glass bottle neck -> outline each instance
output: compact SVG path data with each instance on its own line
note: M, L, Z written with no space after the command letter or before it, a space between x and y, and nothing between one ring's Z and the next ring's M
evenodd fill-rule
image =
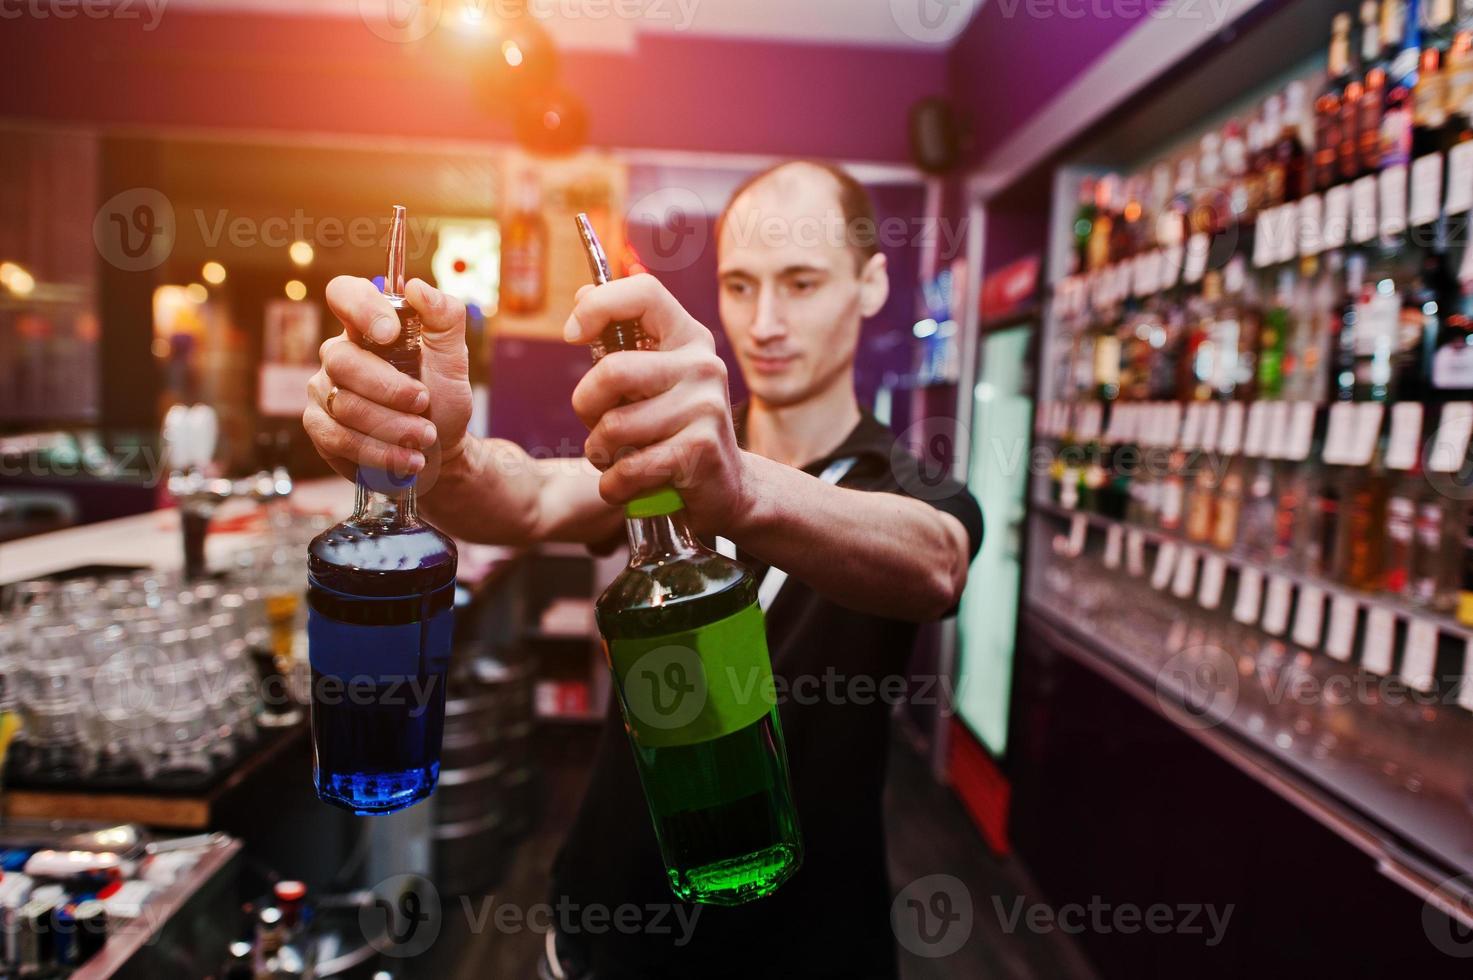
M625 521L630 547L630 565L646 564L667 559L691 555L705 550L688 525L684 511L680 510L666 515L643 517L630 517Z
M398 527L413 525L418 521L415 481L412 477L405 481L391 476L380 470L360 466L356 481L356 500L352 521Z

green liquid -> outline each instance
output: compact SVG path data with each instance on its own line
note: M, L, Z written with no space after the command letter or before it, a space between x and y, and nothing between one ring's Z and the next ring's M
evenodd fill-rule
M617 685L632 748L672 890L683 900L718 905L736 905L771 894L798 869L802 860L802 842L790 789L784 742L776 706L747 727L693 744L653 747L641 744L630 726L631 707L622 684ZM601 632L609 642L696 633L756 604L756 582L746 568L717 554L705 551L668 561L628 567L599 599L597 614Z

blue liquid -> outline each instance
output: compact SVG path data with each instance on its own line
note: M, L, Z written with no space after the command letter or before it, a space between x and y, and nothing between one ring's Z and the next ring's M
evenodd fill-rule
M433 793L440 767L456 556L453 543L430 526L382 527L346 522L319 535L309 549L309 631L312 686L311 718L316 792L321 800L361 815L389 813L415 804Z

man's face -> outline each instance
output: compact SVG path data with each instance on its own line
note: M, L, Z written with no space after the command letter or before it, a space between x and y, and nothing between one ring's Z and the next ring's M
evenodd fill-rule
M796 165L776 171L744 192L728 210L718 244L719 308L722 322L752 395L775 408L800 403L851 374L862 318L879 310L887 290L883 256L876 256L860 270L858 252L847 244L837 185L830 175L814 167Z

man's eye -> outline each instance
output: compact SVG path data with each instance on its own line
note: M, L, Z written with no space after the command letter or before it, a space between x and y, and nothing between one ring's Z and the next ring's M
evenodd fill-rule
M750 292L750 287L748 283L732 280L725 284L726 291L733 296L743 296Z
M816 288L818 284L816 280L804 279L792 280L790 287L793 292L801 294L811 291Z

